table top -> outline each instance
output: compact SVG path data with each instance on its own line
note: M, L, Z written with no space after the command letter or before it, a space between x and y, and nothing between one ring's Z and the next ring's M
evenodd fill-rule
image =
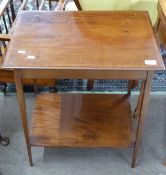
M135 12L131 11L125 12L120 12L116 11L112 12L84 12L47 12L33 11L34 12L24 11L19 14L15 27L4 63L4 68L25 69L85 69L108 70L163 70L164 66L155 38L151 23L147 12Z

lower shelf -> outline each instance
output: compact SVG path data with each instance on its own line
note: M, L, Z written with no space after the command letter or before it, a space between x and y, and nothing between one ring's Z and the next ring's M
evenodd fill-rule
M125 95L116 95L82 94L65 94L61 95L57 94L42 94L37 96L33 113L32 118L32 122L30 140L32 146L56 146L79 147L126 147L131 145L132 141L132 125L131 112L129 100L129 97Z

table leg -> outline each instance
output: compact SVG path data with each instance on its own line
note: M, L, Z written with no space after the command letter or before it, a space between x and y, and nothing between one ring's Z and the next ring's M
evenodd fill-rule
M82 11L82 8L80 4L79 0L74 0L75 3L79 11Z
M49 0L49 9L51 10L52 7L51 0Z
M13 23L16 17L14 6L14 4L13 0L10 0L10 5L12 18Z
M145 87L145 82L143 79L142 84L140 92L140 95L139 95L137 104L134 115L134 118L138 118L138 117L140 113L143 96L143 92Z
M39 92L38 83L37 85L37 80L35 78L33 81L34 91L36 96Z
M129 80L128 83L128 93L126 94L131 95L131 90L136 87L138 86L138 80Z
M21 116L22 123L23 127L24 134L26 142L27 149L28 153L30 166L33 166L32 158L32 154L30 142L29 133L27 118L26 112L26 108L24 95L22 81L21 82L21 78L20 74L21 75L19 70L14 70L14 75L15 81L17 92L18 100Z
M140 108L140 113L137 129L136 135L136 139L134 147L133 155L132 160L132 168L136 167L135 166L137 156L139 151L140 145L142 139L144 124L145 117L147 110L150 94L152 80L153 78L154 71L148 71L147 74L147 76L144 87L141 91L143 91L139 93L142 93L142 102Z
M91 79L87 81L87 90L89 91L93 89L94 84L94 80L91 80Z
M128 83L128 95L131 95L132 84L133 84L132 80L129 80Z
M38 11L39 9L39 0L36 0L36 7Z

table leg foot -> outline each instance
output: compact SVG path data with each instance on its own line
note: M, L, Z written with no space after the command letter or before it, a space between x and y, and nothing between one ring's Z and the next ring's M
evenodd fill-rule
M29 161L30 166L32 167L33 165L32 155L31 146L27 146L28 155Z
M132 159L131 168L135 168L137 155L136 153L136 149L134 148L133 156Z

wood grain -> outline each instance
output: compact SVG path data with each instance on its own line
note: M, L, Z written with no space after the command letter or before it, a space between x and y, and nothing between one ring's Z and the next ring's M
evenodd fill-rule
M151 85L152 83L154 73L153 71L149 71L147 75L147 78L145 82L144 81L142 86L143 86L141 90L141 94L139 95L141 95L140 100L143 102L140 105L140 111L138 124L137 128L136 139L134 147L132 162L132 163L131 167L134 168L136 163L137 157L140 147L142 139L144 127L145 118L148 108L148 107L150 96Z
M65 94L61 95L55 94L42 94L37 97L32 117L31 141L31 145L36 146L56 146L89 147L123 147L130 146L132 139L131 132L132 134L131 121L131 113L128 96L122 95L93 95Z
M5 68L19 68L54 69L82 69L123 70L163 70L164 66L156 42L148 14L145 12L87 12L83 11L71 12L42 12L37 11L33 12L21 12L18 17L12 39L6 57L4 64ZM144 60L157 60L157 65L146 65ZM26 54L18 54L18 50L24 50ZM28 59L28 56L34 56L33 59Z
M33 166L32 155L31 147L30 142L29 131L27 118L26 113L26 109L25 100L23 88L22 83L20 77L19 71L18 70L14 70L14 75L16 86L17 92L18 102L20 110L22 124L25 138L28 154L28 155L30 166Z
M11 83L15 83L13 70L7 69L9 70L1 69L0 70L0 82ZM39 87L40 86L55 86L56 82L55 84L56 80L54 79L38 79L36 80ZM33 85L34 79L23 79L22 81L23 85Z
M2 64L5 58L6 53L8 48L8 44L10 43L6 43L7 47L1 47L1 50L3 54L1 57L0 62L0 82L7 83L15 83L14 77L14 73L12 69L3 69ZM10 41L12 37L12 31L13 33L15 26L15 22L17 21L17 17L12 23L12 27L11 25L9 31L10 34L0 34L0 41L5 41L10 42ZM55 80L53 79L47 80L43 79L39 79L35 82L40 86L55 86ZM0 11L0 16L5 15L5 9L6 11L9 7L9 0L4 0L1 2ZM33 85L34 79L23 79L23 85ZM25 9L24 8L26 4L27 0L24 0L19 10Z
M141 79L145 80L145 86L142 93L141 107L133 156L132 167L134 167L139 149L142 136L148 100L152 78L153 70L160 70L164 69L164 65L158 49L149 17L146 12L49 12L22 12L19 16L11 40L3 68L13 68L16 73L15 78L17 82L18 95L22 120L26 122L25 104L24 95L21 87L23 78L61 78L66 77L75 78L104 79L126 79L130 80ZM96 95L92 94L86 95L66 95L47 94L45 95L39 95L36 100L32 120L32 126L30 140L30 146L28 142L26 147L35 146L60 146L83 147L128 147L132 142L131 113L128 96L122 95ZM145 59L155 59L158 65L145 65ZM24 50L26 53L18 53L19 50ZM31 162L31 154L29 153L30 164ZM31 56L29 60L27 56Z

